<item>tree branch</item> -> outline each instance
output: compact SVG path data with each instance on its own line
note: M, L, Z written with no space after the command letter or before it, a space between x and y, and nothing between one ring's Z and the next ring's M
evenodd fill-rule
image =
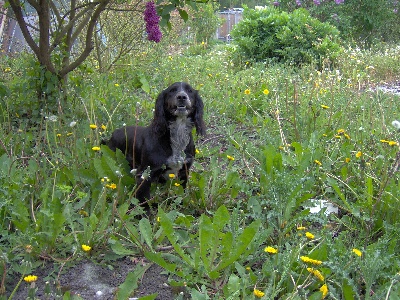
M85 47L83 51L79 57L73 62L67 66L64 67L60 72L60 76L63 77L70 72L79 66L89 55L93 48L93 37L94 29L96 25L102 11L104 11L111 0L104 0L100 2L100 3L93 13L88 25L85 43Z
M40 52L39 54L39 48L38 46L33 39L29 31L23 15L20 2L17 0L9 0L10 5L12 10L13 10L14 14L23 35L28 45L32 50L39 59Z

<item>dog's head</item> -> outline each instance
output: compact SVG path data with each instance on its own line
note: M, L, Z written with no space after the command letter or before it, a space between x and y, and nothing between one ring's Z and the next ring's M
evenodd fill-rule
M205 135L205 125L203 119L203 102L197 90L193 89L188 83L182 82L176 82L160 93L156 101L153 124L157 133L164 133L171 122L176 120L178 118L187 118L194 123L197 133L201 135Z

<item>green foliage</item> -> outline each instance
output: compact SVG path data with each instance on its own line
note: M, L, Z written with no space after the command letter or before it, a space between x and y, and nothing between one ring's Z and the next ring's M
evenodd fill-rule
M290 13L282 12L272 7L265 7L267 8L253 10L248 8L244 10L243 20L237 24L232 32L232 36L238 45L240 50L250 59L260 60L271 59L297 65L305 63L310 63L314 62L321 63L324 59L335 60L341 51L337 29L330 24L321 22L316 19L311 17L307 11L303 9L298 9Z
M170 276L169 284L197 299L253 299L255 289L267 299L321 299L321 290L328 289L327 299L394 299L399 291L398 259L399 253L399 202L400 197L398 131L391 123L399 118L398 96L384 93L375 87L398 78L400 49L382 47L376 50L345 49L334 65L316 70L312 66L292 67L287 65L232 59L235 46L209 45L193 56L188 50L175 55L165 51L167 45L158 45L128 56L126 63L109 73L97 74L90 63L72 73L68 94L68 110L36 119L35 126L24 114L15 114L30 106L32 87L23 70L30 62L27 55L14 58L0 57L2 68L7 71L0 73L1 83L6 91L2 99L0 137L0 272L7 266L6 295L19 290L18 280L44 266L43 258L65 262L63 270L83 258L112 264L115 259L128 256L145 256L163 267ZM158 215L146 217L133 196L135 184L124 155L99 144L116 128L128 124L148 125L158 92L173 81L186 80L199 90L204 100L208 136L196 139L197 153L186 191L174 180L152 187L153 205L158 204ZM124 298L135 290L145 269L136 269L119 288L118 296ZM326 203L340 210L337 214L326 214ZM67 291L65 299L77 298ZM89 253L83 250L82 245L91 246ZM312 264L309 259L320 261L318 265Z
M382 41L395 43L399 41L398 33L400 29L398 19L398 3L395 1L379 0L371 1L346 0L339 4L334 1L321 1L317 6L313 0L301 0L302 7L310 11L311 15L317 18L322 22L326 21L336 26L341 32L341 36L351 42L355 41L362 45L372 46L371 44ZM298 7L294 0L281 0L279 7L284 10L292 11Z

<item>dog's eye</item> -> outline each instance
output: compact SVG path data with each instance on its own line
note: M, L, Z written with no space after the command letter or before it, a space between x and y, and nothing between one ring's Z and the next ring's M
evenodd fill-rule
M172 93L174 93L178 90L176 88L172 88L170 91Z
M187 90L188 93L192 93L192 90L190 89Z

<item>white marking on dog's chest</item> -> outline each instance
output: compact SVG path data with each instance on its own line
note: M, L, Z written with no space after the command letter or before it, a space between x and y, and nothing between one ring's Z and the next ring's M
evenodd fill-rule
M167 171L165 176L168 176L170 174L174 174L176 177L178 172L182 167L185 162L185 155L184 151L189 143L190 141L190 130L191 126L188 123L187 118L177 118L175 122L171 123L169 127L170 129L170 139L172 151L172 156L167 159L167 165L170 170Z

